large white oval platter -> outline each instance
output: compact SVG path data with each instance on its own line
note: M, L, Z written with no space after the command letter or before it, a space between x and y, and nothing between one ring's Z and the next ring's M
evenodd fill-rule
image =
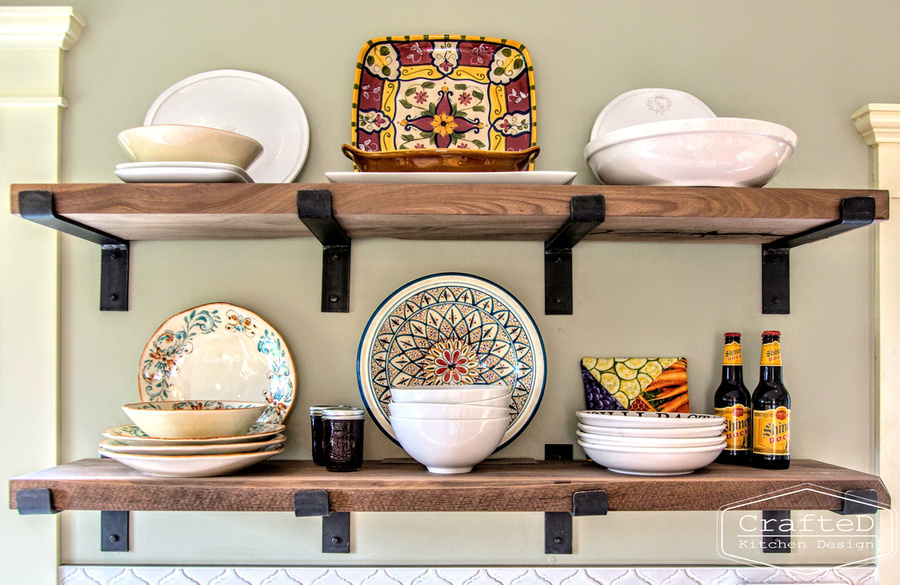
M176 456L164 455L140 455L117 453L103 449L97 450L100 455L113 459L142 472L155 476L168 477L206 477L222 475L235 472L265 460L283 451L283 445L268 450L248 453L217 455Z

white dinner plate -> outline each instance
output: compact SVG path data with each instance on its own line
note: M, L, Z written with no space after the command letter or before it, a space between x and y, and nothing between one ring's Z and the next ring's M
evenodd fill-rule
M178 439L149 437L134 424L108 428L103 431L102 435L123 444L139 446L156 445L156 446L181 445L189 446L249 442L260 442L269 440L284 430L286 425L280 424L255 423L243 435L222 437Z
M617 410L619 411L577 411L576 415L580 422L589 426L598 426L620 428L634 428L655 429L712 427L721 425L724 421L723 417L715 415L691 413L647 412Z
M162 455L175 456L198 455L210 455L254 452L276 445L283 444L287 438L283 435L279 434L266 441L195 445L129 445L113 439L106 439L100 442L100 447L108 451L119 453L141 455Z
M309 124L306 114L296 97L282 85L275 81L259 74L235 70L216 70L198 74L179 81L163 92L152 104L144 120L144 125L167 124L181 124L205 126L226 130L255 138L264 146L263 152L246 171L257 183L289 183L296 177L305 162L309 146Z
M125 182L156 183L201 183L205 182L238 183L254 183L253 179L242 169L235 165L221 163L172 161L166 162L122 163L116 166L115 175Z
M669 438L673 439L690 438L715 437L721 434L725 427L724 423L714 426L691 428L664 428L660 429L646 428L627 428L590 426L579 422L577 425L579 430L590 435L599 436L650 438Z
M483 184L556 185L571 184L577 173L565 171L521 171L499 172L356 172L325 172L326 178L333 183L404 183L427 184Z
M283 451L284 446L278 446L259 452L216 455L177 456L163 455L138 455L112 452L102 448L97 451L100 455L113 459L135 469L150 475L165 477L208 477L228 474L250 466L265 460Z

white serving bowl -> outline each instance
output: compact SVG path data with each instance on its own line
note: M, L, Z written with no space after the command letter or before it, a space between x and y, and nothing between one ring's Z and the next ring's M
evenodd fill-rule
M454 420L414 419L399 417L391 417L391 424L395 435L401 446L412 458L426 466L431 473L452 474L466 473L496 450L500 444L507 429L509 418L477 420L458 419Z
M797 135L787 127L767 121L737 118L694 118L663 121L636 125L609 132L590 141L584 149L585 158L597 178L603 183L624 185L761 187L771 180L796 147Z
M457 404L502 397L511 395L511 387L504 385L441 385L439 386L408 386L391 388L391 399L397 403L418 402L439 403L453 403Z
M649 438L627 437L615 437L595 435L580 431L576 431L581 441L592 445L618 447L636 447L670 449L692 447L713 447L725 443L725 435L711 437L695 438Z
M137 162L166 162L183 161L232 164L245 170L263 151L263 145L254 138L232 132L201 126L167 124L136 127L119 132L118 140L121 147Z
M477 406L509 407L511 402L511 394L506 394L497 398L493 398L482 400L472 401L458 404L465 404Z
M510 412L509 407L497 407L466 404L430 403L419 402L413 403L393 403L388 404L391 420L395 416L420 419L477 419L504 418L509 422Z
M144 402L124 405L123 410L135 424L150 437L163 438L199 438L224 437L240 435L247 431L265 410L266 405L262 403L209 400Z
M612 428L674 429L679 428L707 428L724 424L724 418L716 415L693 413L673 413L630 411L619 410L615 411L576 411L578 421L585 425Z
M590 459L614 472L638 475L659 476L688 474L713 462L724 448L724 441L720 446L708 447L670 449L627 447L598 446L579 441L580 445Z
M591 436L608 437L662 438L669 438L673 439L688 438L716 437L721 435L725 427L724 423L715 426L691 428L667 428L663 429L645 428L626 428L591 426L579 422L577 426L579 430Z

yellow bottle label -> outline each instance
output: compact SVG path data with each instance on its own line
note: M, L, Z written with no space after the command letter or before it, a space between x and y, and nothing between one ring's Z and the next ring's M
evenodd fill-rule
M741 346L739 342L734 341L725 344L724 349L723 366L729 366L742 365L742 359Z
M789 455L790 429L790 410L783 405L775 409L753 412L753 453L763 455Z
M738 404L733 406L718 408L715 409L715 414L725 419L725 427L726 443L725 450L733 450L745 451L749 450L750 428L750 409L746 406Z
M763 366L782 366L780 342L778 341L774 341L762 345L760 365Z

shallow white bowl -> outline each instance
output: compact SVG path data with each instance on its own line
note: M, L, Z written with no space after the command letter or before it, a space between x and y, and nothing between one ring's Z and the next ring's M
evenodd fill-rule
M612 428L674 429L679 428L705 428L717 426L724 424L724 418L716 415L693 413L676 413L625 411L576 411L578 421L585 425Z
M497 398L493 398L482 400L472 401L458 404L465 404L477 406L509 407L511 403L511 394L506 394Z
M252 137L232 132L201 126L166 124L135 127L123 131L118 134L119 144L135 162L145 162L186 161L229 164L245 169L263 152L263 145Z
M684 475L706 466L713 462L724 448L724 441L721 446L694 448L668 449L654 449L650 448L598 446L579 441L580 445L590 459L612 471L628 474L661 476L666 475Z
M457 404L502 397L511 395L511 389L505 385L441 385L439 386L411 386L391 388L391 399L397 403L418 402L439 403L453 403Z
M392 419L396 416L407 418L428 419L477 419L506 418L509 422L510 412L509 407L500 407L465 404L449 404L417 402L413 403L392 403L388 405Z
M241 435L249 429L265 409L266 405L262 403L249 402L184 400L178 401L145 402L123 405L123 410L135 424L150 437L163 438L199 438L222 437Z
M466 473L496 450L502 440L508 425L509 418L477 420L452 420L412 419L400 417L391 417L391 424L398 442L412 458L426 466L431 473L450 474Z
M591 436L610 437L660 438L669 438L673 439L686 438L716 437L721 435L725 427L724 423L715 426L691 428L667 428L663 429L645 428L626 428L591 426L579 422L577 425L579 430Z
M284 446L275 446L262 451L247 453L212 455L193 455L183 456L161 455L139 455L113 452L102 448L98 450L99 454L118 461L130 467L150 475L165 477L208 477L229 474L263 461L280 453L284 450Z
M696 447L713 447L725 443L725 435L699 438L649 438L627 437L617 437L594 435L580 431L576 431L581 441L593 445L619 447L635 447L669 449L674 449Z
M767 121L737 118L695 118L641 124L606 133L592 140L584 149L585 158L597 178L605 184L635 185L761 187L771 180L796 147L797 135L787 127Z

